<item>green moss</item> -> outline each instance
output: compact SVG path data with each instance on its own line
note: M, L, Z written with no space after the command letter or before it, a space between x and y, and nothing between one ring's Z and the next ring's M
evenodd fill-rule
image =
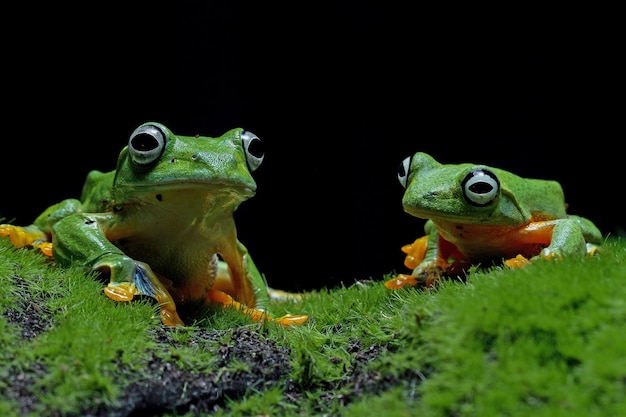
M626 342L626 272L623 258L614 256L623 250L618 247L607 247L604 254L591 259L565 259L558 262L540 262L522 270L497 270L487 273L474 273L466 286L442 288L437 295L437 313L432 315L423 334L424 340L418 360L433 365L433 375L419 388L423 398L419 405L427 415L507 415L567 410L585 415L591 410L605 410L605 406L621 407L625 393L626 364L623 347Z
M6 395L17 374L29 379L27 386L34 404L31 415L80 414L86 409L113 407L130 384L141 380L150 363L164 363L189 375L196 372L211 381L229 373L235 375L251 370L245 355L225 362L223 350L236 345L239 329L247 329L287 352L287 363L280 364L285 379L277 386L258 381L242 397L226 397L214 410L217 415L281 415L504 416L509 415L558 416L626 415L626 245L618 239L608 240L600 254L591 258L538 262L518 271L498 268L471 270L466 283L444 282L437 291L419 291L412 287L390 292L382 284L386 276L365 284L307 293L301 303L278 303L273 307L275 314L309 314L309 321L301 326L283 327L274 323L257 323L231 309L208 308L198 320L183 328L163 328L155 304L143 298L129 303L114 303L103 294L99 277L71 268L60 268L33 250L14 250L6 239L0 239L0 410L7 415L22 415L15 400ZM38 313L41 326L37 334L25 338L18 312ZM186 415L185 410L169 409L164 415ZM193 393L181 392L181 398Z

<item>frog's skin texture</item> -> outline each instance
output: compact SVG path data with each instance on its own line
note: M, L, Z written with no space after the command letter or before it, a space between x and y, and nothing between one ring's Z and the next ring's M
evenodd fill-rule
M162 124L149 122L137 127L119 156L116 170L105 173L96 170L89 173L80 200L68 199L49 207L29 226L0 225L0 235L8 236L16 247L29 245L37 248L63 265L77 264L109 275L109 282L104 290L106 295L115 301L129 301L138 295L152 296L159 303L162 322L169 326L184 325L175 307L188 302L216 302L241 309L256 320L275 320L282 324L298 324L306 321L307 316L286 316L274 319L266 311L272 294L244 246L237 238L233 214L240 204L255 194L256 184L251 174L264 160L259 138L237 127L218 138L177 136Z
M522 267L537 259L544 258L548 259L566 256L582 256L595 253L602 240L601 232L590 220L581 217L566 214L566 205L561 185L556 181L522 178L504 170L476 164L443 165L427 154L419 152L401 162L397 177L405 189L402 201L404 210L413 216L427 220L425 227L426 235L403 247L402 251L407 254L404 265L413 270L411 274L400 274L384 283L388 288L396 289L406 285L430 287L443 276L459 276L473 265L500 260L508 267Z

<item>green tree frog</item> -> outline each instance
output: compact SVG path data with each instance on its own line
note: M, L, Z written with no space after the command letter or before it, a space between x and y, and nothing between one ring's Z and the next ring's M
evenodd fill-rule
M48 208L29 226L0 225L0 235L9 236L14 246L20 247L28 245L39 248L63 265L77 263L91 270L107 274L109 281L103 292L114 301L129 301L139 295L153 297L158 302L162 322L167 326L184 325L176 307L187 302L215 302L240 309L257 320L273 320L286 325L303 323L307 315L288 315L274 319L267 311L273 294L255 265L246 248L237 238L234 214L239 205L255 194L257 185L251 174L262 162L264 157L260 139L252 133L239 128L233 129L216 138L199 136L178 136L161 123L147 122L135 129L118 158L116 170L109 172L92 171L88 174L80 199L67 199Z
M430 287L443 276L459 276L471 266L484 262L503 260L507 267L523 267L534 259L594 254L602 241L601 232L591 221L583 217L566 214L566 205L561 185L557 181L525 178L500 169L469 163L457 164L442 164L426 153L418 152L400 163L398 178L405 190L402 200L403 209L413 216L427 220L424 227L426 235L401 248L406 255L404 265L412 270L412 274L400 274L384 283L388 288L396 289L406 285Z

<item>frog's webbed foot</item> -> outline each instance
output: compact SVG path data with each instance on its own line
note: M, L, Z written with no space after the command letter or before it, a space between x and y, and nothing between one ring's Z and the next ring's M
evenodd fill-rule
M399 274L395 277L384 282L385 287L394 290L407 286L412 286L420 288L431 288L442 278L442 270L437 266L420 269L419 271L414 271L411 275L405 274Z
M447 265L439 257L437 253L432 253L430 259L426 260L429 243L430 235L425 235L408 244L401 247L402 252L406 254L404 265L414 271L410 274L399 274L395 277L384 282L385 287L395 290L407 286L413 286L423 288L431 287L441 276Z
M258 322L267 321L272 321L285 326L305 323L308 319L308 315L292 315L288 314L278 318L274 318L264 311L259 309L250 308L239 302L225 292L213 289L208 292L206 297L207 301L218 303L223 305L224 308L229 307L234 308L250 316L253 320Z
M586 243L586 252L588 256L593 256L597 254L600 250L600 246L598 244L590 243Z
M530 264L533 260L537 259L541 259L554 260L562 258L563 255L557 251L551 250L548 248L544 248L540 253L540 254L529 259L520 254L518 254L515 258L511 258L504 261L504 266L511 268L522 268ZM593 256L597 254L600 250L600 246L596 244L592 243L585 243L585 252L587 256Z
M48 239L48 235L40 230L33 227L23 227L6 224L0 224L0 236L7 236L10 238L12 245L17 248L21 248L25 246L30 246L37 249L40 249L43 254L47 256L52 256L52 244Z
M407 268L414 269L424 260L428 246L428 241L430 236L426 235L417 239L413 242L409 244L405 245L401 247L401 251L406 254L404 264Z
M160 315L162 323L167 326L184 326L184 323L179 316L176 310L175 302L164 285L154 273L147 264L137 261L131 261L130 265L133 269L130 280L121 281L121 282L116 281L116 277L112 275L111 280L104 290L105 294L111 299L115 301L127 302L132 300L137 295L143 295L153 297L157 302L160 309ZM111 267L105 263L100 263L99 267L105 266ZM128 268L127 264L122 268Z
M405 286L417 286L417 278L411 275L405 274L399 274L394 278L390 279L384 282L385 287L395 290L401 288Z
M507 259L503 262L504 266L511 268L522 268L528 265L531 261L527 258L520 254L513 258Z
M568 254L565 252L556 250L552 250L548 247L543 249L539 256L545 259L557 259ZM584 255L589 256L595 256L601 249L600 245L596 244L597 243L586 242L583 248L580 252Z

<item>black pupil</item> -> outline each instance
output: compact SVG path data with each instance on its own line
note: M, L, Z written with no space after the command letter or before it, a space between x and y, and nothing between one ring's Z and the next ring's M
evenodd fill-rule
M401 163L398 168L398 175L399 177L403 177L407 174L406 173L403 162Z
M264 151L262 142L259 140L253 140L249 143L248 147L248 151L252 156L259 157L259 158L263 156Z
M132 140L132 145L136 150L144 152L152 150L158 148L158 141L151 135L147 133L142 133L135 136Z
M488 193L493 189L492 185L489 184L485 182L478 182L471 185L470 188L471 191L477 194L484 194Z

